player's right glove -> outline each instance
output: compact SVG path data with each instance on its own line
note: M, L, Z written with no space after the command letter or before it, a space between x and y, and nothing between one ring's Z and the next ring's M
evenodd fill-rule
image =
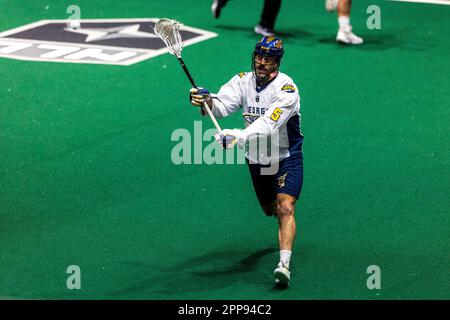
M190 101L192 105L199 107L201 107L201 114L203 115L207 114L206 110L204 110L203 105L204 102L206 102L210 109L211 111L213 106L213 105L210 92L206 89L201 87L196 87L198 88L191 88L190 91Z
M222 129L222 134L216 134L215 137L216 141L225 149L227 149L231 148L236 144L237 144L239 148L243 149L245 144L246 136L245 131L237 129L224 129L223 131Z

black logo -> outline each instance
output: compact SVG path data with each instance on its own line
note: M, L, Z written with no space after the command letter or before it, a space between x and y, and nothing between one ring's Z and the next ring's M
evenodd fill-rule
M76 24L70 23L66 20L44 20L0 33L0 57L10 58L22 60L47 61L73 63L84 63L130 65L168 52L164 43L153 32L153 27L158 18L148 19L93 19L81 20ZM188 26L182 26L180 32L185 46L190 45L217 36L217 34Z

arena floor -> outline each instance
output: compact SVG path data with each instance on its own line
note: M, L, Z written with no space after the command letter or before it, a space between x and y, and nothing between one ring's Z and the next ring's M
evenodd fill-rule
M276 219L266 217L259 208L246 165L174 164L171 153L177 142L170 138L175 130L185 128L194 136L195 121L201 121L203 131L214 127L208 118L200 118L197 110L188 103L189 83L173 55L163 54L129 66L27 61L0 57L0 263L0 296L4 299L141 299L164 300L193 299L450 299L450 147L450 61L449 6L425 3L355 0L351 16L355 32L364 38L365 44L358 47L342 47L334 42L337 25L335 16L325 11L322 1L310 0L299 1L285 0L275 26L287 49L280 69L296 80L301 96L302 131L304 135L304 185L296 210L298 233L291 264L292 282L288 290L274 290L272 274L278 260ZM184 47L183 57L198 84L215 92L236 73L250 70L252 48L259 38L253 32L263 4L259 1L230 1L217 21L211 17L210 1L144 1L80 0L81 19L174 18L186 25L215 33L215 37ZM44 19L67 19L67 1L0 1L0 33ZM367 6L375 4L381 8L381 29L366 28ZM75 265L81 269L81 289L69 290L67 267ZM381 270L381 289L368 290L368 268L374 264ZM243 128L241 114L218 120L223 128Z

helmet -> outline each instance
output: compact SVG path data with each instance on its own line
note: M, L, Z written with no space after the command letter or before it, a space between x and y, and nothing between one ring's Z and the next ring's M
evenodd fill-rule
M272 72L277 71L280 65L284 52L283 44L280 38L273 37L264 37L256 44L253 52L252 61L252 66L253 72L256 78L255 68L255 58L258 54L258 56L267 57L271 57L275 59L276 65L271 71ZM261 82L266 82L271 79L269 79L271 75L267 75L263 78L257 78Z
M252 54L256 55L257 54L263 56L274 57L280 60L281 60L282 57L284 53L283 43L282 43L281 39L271 36L273 37L263 37L255 46L254 53Z

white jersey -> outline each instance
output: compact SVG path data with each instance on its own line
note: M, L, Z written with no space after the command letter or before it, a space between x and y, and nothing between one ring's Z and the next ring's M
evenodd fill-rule
M218 118L225 117L232 113L238 111L241 107L246 127L244 131L246 136L249 137L259 134L266 136L271 136L274 131L278 130L279 136L278 145L278 159L279 161L292 155L299 154L301 150L303 139L300 128L301 119L300 110L300 98L297 87L291 78L285 74L280 72L275 79L270 82L266 87L257 88L256 81L252 71L236 75L224 85L220 89L217 95L212 95L213 99L213 114ZM246 156L249 160L264 164L268 162L261 153L258 160L250 158L247 151ZM268 148L275 148L273 145Z

